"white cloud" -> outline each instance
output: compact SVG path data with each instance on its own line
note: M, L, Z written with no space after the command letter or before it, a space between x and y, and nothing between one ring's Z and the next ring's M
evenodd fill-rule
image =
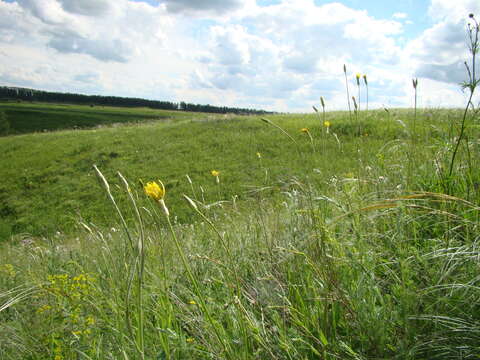
M64 10L72 13L77 14L92 16L99 16L107 14L110 8L110 4L108 0L60 0L60 3Z
M293 98L304 101L297 101L295 107L299 109L310 109L312 99L318 99L320 95L333 97L340 89L343 63L348 63L351 70L359 68L364 72L371 71L378 66L389 67L398 62L401 49L395 43L393 36L402 33L402 25L396 21L378 20L371 17L364 11L357 11L337 3L316 6L312 0L288 1L273 6L250 8L248 13L237 14L235 18L236 25L228 24L214 26L210 30L210 39L206 46L212 50L209 56L202 56L202 61L205 66L199 66L191 79L197 87L204 83L205 88L232 89L241 95L255 97L262 96L272 104L282 102L286 104ZM344 107L344 99L339 102L331 102L332 107ZM198 80L201 75L202 81Z
M429 10L429 14L438 22L430 28L424 31L418 38L414 40L407 46L406 51L414 65L414 75L420 77L445 83L458 84L467 80L468 77L464 62L471 63L471 56L468 51L467 30L468 15L471 13L480 13L480 2L471 0L458 0L454 2L443 0L432 0Z
M392 18L397 19L404 19L408 18L408 14L400 12L399 12L392 14Z
M460 22L468 17L469 14L472 13L480 15L480 3L476 0L457 0L453 1L449 0L432 0L429 9L429 15L433 18L438 21L446 21L456 23Z
M236 9L240 8L242 5L242 0L163 0L162 2L165 4L168 11L174 13L184 13L189 14L197 12L210 12L220 14Z
M432 0L429 12L435 24L411 41L400 40L407 14L395 13L391 19L374 18L366 11L355 10L337 2L319 5L313 0L283 0L271 6L257 6L254 0L161 0L154 5L126 0L18 0L12 3L0 0L0 80L2 84L28 86L57 91L79 91L109 95L130 96L231 106L259 107L282 111L311 110L311 105L324 95L329 109L346 108L343 65L347 65L351 92L356 96L355 72L368 74L371 106L410 106L412 99L411 78L418 76L422 85L421 101L435 105L441 100L442 104L462 103L463 97L457 85L465 74L463 61L468 59L465 43L465 20L469 12L479 13L480 5L475 0Z

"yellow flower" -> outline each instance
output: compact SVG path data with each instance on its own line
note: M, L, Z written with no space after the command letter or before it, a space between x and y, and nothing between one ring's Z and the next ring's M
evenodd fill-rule
M0 271L4 273L8 276L10 277L14 277L16 273L16 272L12 264L4 264L1 268L0 266Z
M261 153L259 152L257 152L256 155L260 160L261 157Z
M91 326L95 324L95 319L91 316L89 316L87 317L85 322L87 326Z
M37 313L42 313L51 309L51 306L47 304L45 305L44 305L37 309Z
M307 128L302 128L301 127L300 132L304 133L308 133L309 131L309 129Z
M358 86L360 83L361 74L359 73L356 74L356 80Z
M218 177L220 173L219 171L215 170L211 170L211 175L215 177Z
M153 181L152 182L148 182L144 187L144 191L146 195L157 201L159 201L163 199L165 195L165 188L162 182L160 181L159 180L160 186L157 182Z
M194 300L190 300L188 303L191 305L196 305L196 302Z
M329 121L325 121L324 124L324 126L328 128L329 126L330 128L331 124Z
M186 342L189 343L193 343L195 341L194 338L189 337L189 338L186 339Z

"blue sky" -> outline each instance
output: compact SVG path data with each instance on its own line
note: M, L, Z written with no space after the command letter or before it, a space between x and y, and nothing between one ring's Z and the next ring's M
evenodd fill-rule
M480 13L480 2L476 0L402 0L398 1L348 0L183 0L0 0L0 85L31 87L41 89L95 94L142 97L153 99L257 108L281 111L310 111L322 95L326 100L328 109L346 109L343 64L347 65L349 81L353 88L356 73L367 74L370 86L369 107L412 106L411 78L419 77L420 106L432 107L464 105L465 97L457 84L466 78L462 62L468 59L465 42L465 27L469 12Z

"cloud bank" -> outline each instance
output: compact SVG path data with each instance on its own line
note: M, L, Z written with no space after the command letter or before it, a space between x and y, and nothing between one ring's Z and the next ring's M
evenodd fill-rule
M226 0L22 0L10 1L0 0L0 60L4 65L0 71L1 85L28 86L60 91L83 92L231 106L258 107L280 111L308 111L323 95L329 109L346 109L343 67L346 63L351 86L355 86L354 73L368 74L371 107L411 105L411 78L420 77L421 102L433 106L460 106L465 99L457 85L466 79L464 61L468 59L465 31L469 12L480 14L480 4L474 0L431 0L428 17L430 24L414 38L405 38L406 20L415 21L410 14L398 12L385 19L373 17L367 10L355 10L337 1L319 5L312 0L283 0L262 7L254 1Z

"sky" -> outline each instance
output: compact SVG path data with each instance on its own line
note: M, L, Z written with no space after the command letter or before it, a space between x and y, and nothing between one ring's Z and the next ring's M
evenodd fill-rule
M369 108L412 107L413 101L412 78L418 78L419 107L464 107L468 94L462 91L459 84L468 78L463 61L471 61L468 52L466 31L469 13L480 14L480 0L341 0L337 1L317 0L0 0L0 86L19 86L51 91L135 97L159 100L262 109L283 112L312 112L312 106L319 106L320 95L324 98L327 110L347 109L347 101L343 68L345 63L351 95L358 96L354 74L367 74ZM365 106L366 90L363 84L360 90L360 104Z

